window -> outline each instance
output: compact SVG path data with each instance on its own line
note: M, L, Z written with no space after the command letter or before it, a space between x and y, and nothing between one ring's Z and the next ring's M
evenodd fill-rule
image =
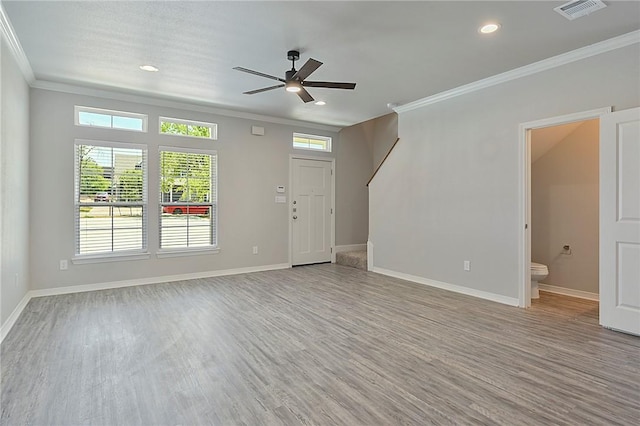
M112 254L119 252L142 252L146 250L147 182L146 148L136 145L106 142L76 140L75 149L75 227L76 255Z
M322 151L331 152L331 146L332 138L323 136L310 135L298 133L293 133L293 148L302 149Z
M202 122L178 119L164 117L160 117L160 134L166 134L202 138L217 139L217 124Z
M79 106L75 106L75 124L79 126L84 126L108 128L143 132L147 132L147 115L134 113L117 111Z
M200 150L160 147L160 249L211 248L217 247L217 190L216 186L217 170L217 154L213 151L204 151Z

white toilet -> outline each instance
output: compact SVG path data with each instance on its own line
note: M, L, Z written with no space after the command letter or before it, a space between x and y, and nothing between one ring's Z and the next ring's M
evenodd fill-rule
M531 262L531 298L535 299L539 298L539 287L538 283L543 280L547 277L549 273L547 265Z

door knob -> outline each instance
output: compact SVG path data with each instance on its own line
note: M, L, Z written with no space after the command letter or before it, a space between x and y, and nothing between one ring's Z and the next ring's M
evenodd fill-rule
M297 215L293 215L293 219L297 219Z

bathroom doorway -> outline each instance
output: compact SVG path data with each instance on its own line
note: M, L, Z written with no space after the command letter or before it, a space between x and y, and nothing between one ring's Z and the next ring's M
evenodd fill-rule
M546 266L549 272L546 279L540 279L539 289L555 294L594 300L598 300L598 209L598 165L599 123L601 115L611 112L611 107L595 110L525 123L520 125L520 140L522 176L522 225L520 307L530 307L532 298L531 277L531 261ZM588 228L588 233L579 231Z
M599 119L592 119L530 130L531 152L531 208L531 249L532 277L541 280L532 287L532 299L536 298L536 287L541 291L597 301L599 296Z

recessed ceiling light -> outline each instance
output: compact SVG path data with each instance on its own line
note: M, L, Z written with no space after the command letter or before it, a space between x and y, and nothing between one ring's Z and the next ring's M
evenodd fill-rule
M492 33L496 31L500 28L500 25L496 23L489 23L479 28L479 32L483 34L488 34Z
M156 72L160 70L156 67L155 66L146 64L147 65L141 65L139 68L142 70L150 72Z
M320 101L322 100L315 102L315 106L316 105L322 106L327 104L326 103L325 101Z

